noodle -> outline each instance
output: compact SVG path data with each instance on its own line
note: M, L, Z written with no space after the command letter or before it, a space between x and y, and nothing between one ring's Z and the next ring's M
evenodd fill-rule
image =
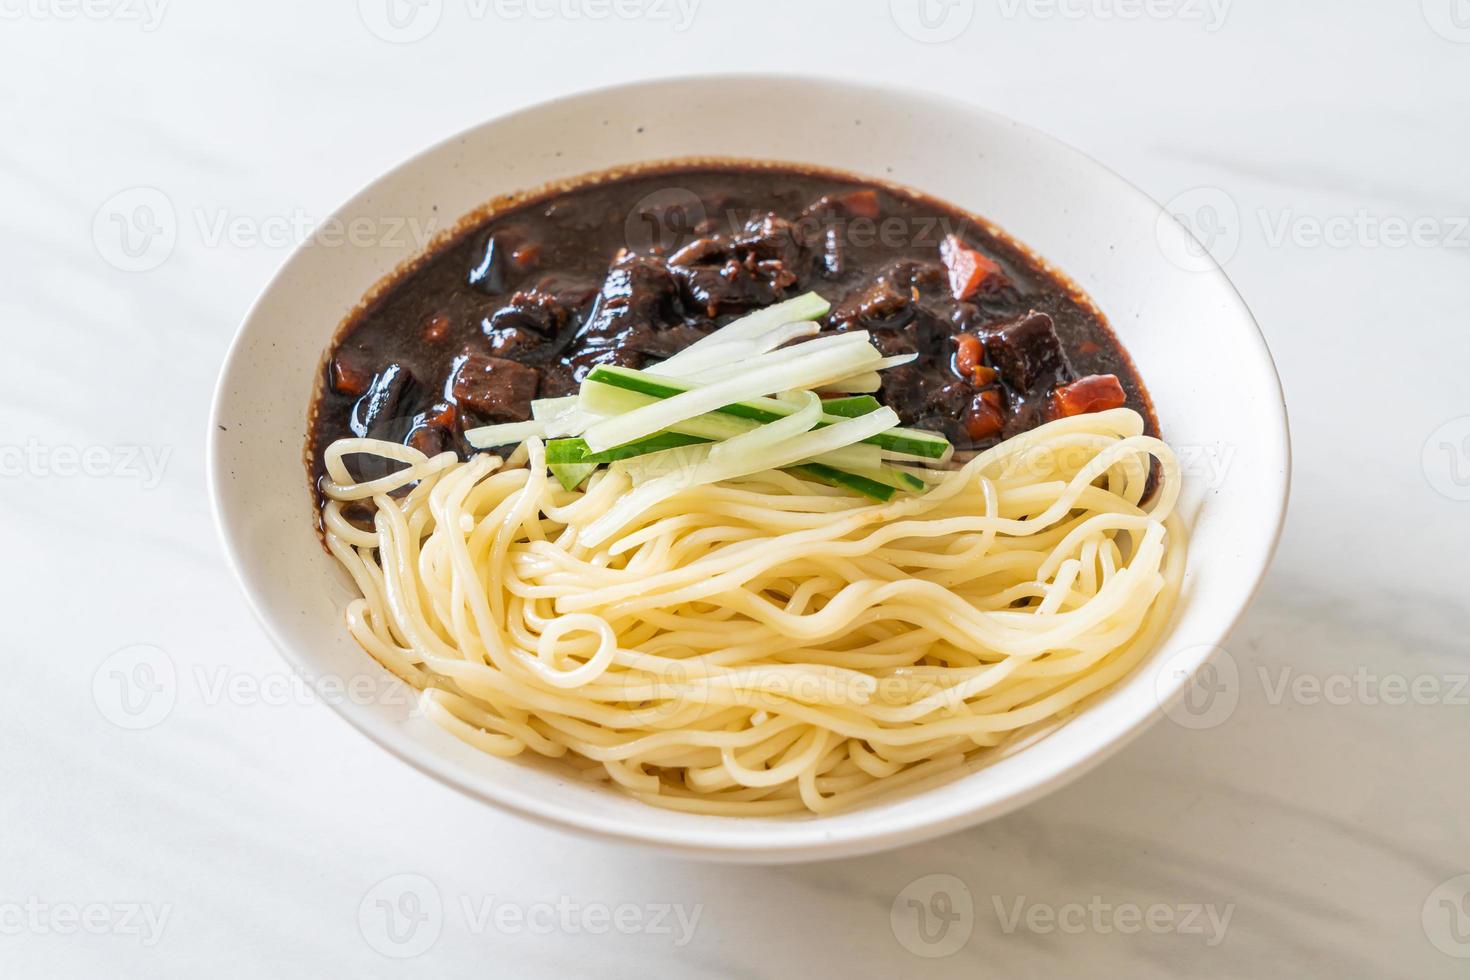
M381 664L421 691L425 716L466 743L498 757L530 751L571 761L585 778L606 780L646 802L687 812L728 815L828 812L949 772L1051 730L1088 698L1124 677L1149 651L1168 620L1183 570L1184 537L1173 509L1180 486L1176 458L1129 409L1063 418L1007 441L940 477L925 493L880 504L777 471L687 490L660 501L595 548L579 543L579 532L626 498L633 484L621 464L594 473L584 491L566 491L547 477L543 445L530 438L506 460L484 453L462 462L449 452L431 458L401 444L341 439L326 450L326 542L362 593L346 610L349 633ZM343 459L372 454L404 465L387 476L358 484ZM371 531L349 521L343 503L370 499L376 508ZM1157 462L1157 489L1144 504L1151 459Z

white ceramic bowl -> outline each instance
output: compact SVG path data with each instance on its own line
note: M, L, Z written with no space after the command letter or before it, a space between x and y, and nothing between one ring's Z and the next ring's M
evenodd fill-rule
M448 224L495 197L615 165L688 156L735 157L813 163L909 185L988 218L1075 280L1105 312L1151 390L1166 439L1184 454L1189 473L1181 505L1193 526L1184 591L1174 624L1148 664L1051 735L1005 760L923 793L821 818L718 818L657 810L529 759L503 761L483 755L402 708L405 698L332 698L344 718L393 754L470 795L541 823L690 856L738 861L797 861L870 852L952 831L1010 811L1082 774L1150 725L1179 694L1249 603L1270 561L1283 519L1289 479L1288 431L1279 383L1263 338L1227 278L1149 198L1094 161L1041 133L983 110L929 94L809 78L743 76L668 79L596 91L551 102L484 123L412 158L348 201L324 228L330 235L293 253L244 319L221 373L209 432L211 492L226 551L257 616L291 665L310 677L351 678L383 673L344 633L341 608L351 594L348 580L318 543L302 455L308 407L323 350L343 317L376 282L419 250L411 235L388 235L394 218ZM385 239L369 247L342 243L356 218ZM1221 476L1205 462L1228 462Z

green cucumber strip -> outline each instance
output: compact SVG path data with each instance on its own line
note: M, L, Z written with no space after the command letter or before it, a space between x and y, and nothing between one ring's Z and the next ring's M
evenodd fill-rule
M670 449L713 441L705 438L674 432L664 432L599 453L591 453L584 440L577 438L558 439L549 441L546 448L548 465L595 465L608 463Z
M837 398L824 399L822 404L824 414L848 418L861 416L877 410L882 406L872 395L856 395Z
M895 488L861 476L816 463L809 463L788 468L789 472L815 480L822 483L844 489L849 489L881 502L886 502L892 498L897 491Z
M721 441L741 435L765 423L716 412L711 412L679 422L665 433L678 433L711 441ZM616 415L656 402L656 398L608 385L586 381L582 388L583 405L590 414L606 416ZM872 469L881 465L881 450L877 446L857 444L826 455L819 462L850 472ZM864 462L865 450L875 457L870 461ZM846 420L833 416L828 423ZM852 417L858 417L868 412L858 412ZM643 440L635 440L631 445L639 445ZM773 420L785 416L773 415Z
M547 443L548 468L567 490L574 490L597 465L689 445L706 443L710 440L668 432L597 454L589 453L583 440L575 438L553 440ZM921 491L925 488L923 480L889 468L851 472L814 462L788 469L830 485L852 490L874 499L886 501L892 498L894 490Z
M900 488L891 486L887 483L861 474L850 473L817 463L810 463L788 468L788 471L842 489L848 489L881 502L888 502ZM589 462L574 463L549 463L548 468L552 474L567 491L574 491L596 469L598 464ZM923 488L922 481L909 477L912 482L919 484L918 490ZM561 442L580 443L582 440L560 440ZM635 453L618 458L631 458ZM657 449L649 449L645 452L660 451Z
M941 481L953 471L947 470L934 469L910 463L888 461L884 467L904 474L908 479L917 483L922 483L926 488Z
M572 490L598 465L689 445L706 443L712 440L671 432L665 432L597 454L590 453L584 441L578 438L557 439L548 441L546 451L549 468L567 490ZM925 483L916 477L887 467L875 470L846 471L820 463L813 462L789 469L828 484L855 491L878 500L886 501L892 498L894 490L914 492L925 490Z
M888 470L895 473L898 478L907 485L910 491L921 493L927 490L928 484L922 479L912 474L897 470Z
M568 491L574 491L597 468L596 464L582 463L561 464L557 463L548 463L548 469L561 486Z
M582 385L585 398L588 382L622 389L656 399L673 397L694 386L671 379L658 378L630 369L599 365L591 371ZM901 452L930 459L945 459L952 453L952 446L941 436L925 431L896 427L864 441L891 451ZM722 414L769 423L794 411L794 405L772 398L758 398L725 406L710 415ZM827 411L824 405L824 417L817 427L834 424L843 418Z
M848 471L854 475L907 492L923 492L928 486L919 478L890 467L885 466L878 469L865 469Z

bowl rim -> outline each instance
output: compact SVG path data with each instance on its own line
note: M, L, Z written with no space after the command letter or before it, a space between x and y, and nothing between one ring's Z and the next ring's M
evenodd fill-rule
M1029 781L1016 792L971 806L954 806L941 815L895 820L880 828L856 828L840 836L823 830L820 816L802 822L811 833L755 846L726 838L719 830L738 818L721 817L710 829L685 831L676 838L636 832L624 822L595 817L514 794L501 794L465 777L433 753L396 736L386 725L336 699L324 699L336 715L391 755L470 798L545 826L595 839L610 840L681 857L740 863L791 863L842 858L924 841L1008 814L1079 779L1132 742L1183 696L1193 675L1215 656L1212 650L1154 711L1143 712L1079 760ZM850 93L892 95L946 105L1018 130L1054 150L1069 154L1113 179L1118 190L1163 213L1163 207L1140 188L1088 154L1042 130L982 106L931 90L820 74L752 71L678 74L581 89L490 116L414 152L353 191L331 211L336 215L388 178L409 169L488 125L538 115L594 97L655 91L672 85L764 83L823 87ZM246 355L247 331L267 297L276 289L306 242L287 255L254 297L236 329L217 375L206 431L206 480L213 523L227 563L255 619L291 670L310 676L311 666L265 612L266 603L253 584L224 513L225 479L221 420L226 407L228 381ZM1288 414L1279 373L1260 327L1237 288L1213 256L1201 249L1209 265L1196 275L1213 279L1232 304L1231 314L1250 326L1251 355L1275 387L1267 390L1278 426L1280 484L1268 516L1273 524L1258 569L1225 619L1221 635L1210 640L1213 647L1226 642L1258 595L1281 542L1292 483L1292 448Z

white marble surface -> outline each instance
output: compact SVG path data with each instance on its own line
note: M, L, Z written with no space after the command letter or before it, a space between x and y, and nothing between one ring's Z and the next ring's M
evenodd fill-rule
M1466 314L1470 256L1470 5L1463 0L1151 1L935 0L931 30L882 1L698 3L685 27L673 2L423 0L437 27L415 43L385 43L382 0L325 4L7 0L0 1L0 365L5 680L0 692L0 969L5 978L526 976L1460 977L1470 973L1470 857L1469 604L1470 424L1470 397ZM285 668L247 612L215 544L202 477L205 415L218 364L241 313L288 249L274 232L321 216L406 153L488 116L562 92L632 77L720 69L843 73L958 93L1059 135L1164 199L1180 199L1220 249L1276 353L1293 416L1297 477L1286 537L1264 594L1227 646L1242 678L1234 713L1207 731L1164 723L1079 783L992 825L887 855L797 868L733 868L681 863L552 834L466 800L384 755L319 704L281 691ZM178 672L172 710L144 731L117 726L116 651L142 644L161 649ZM177 217L172 252L132 258L120 251L113 194L140 186L161 190ZM918 939L911 898L929 898L927 874L948 874L956 911L937 944ZM406 886L443 906L416 934L385 935L378 899L397 899ZM1399 705L1395 676L1420 685ZM1156 905L1154 930L1129 918Z

